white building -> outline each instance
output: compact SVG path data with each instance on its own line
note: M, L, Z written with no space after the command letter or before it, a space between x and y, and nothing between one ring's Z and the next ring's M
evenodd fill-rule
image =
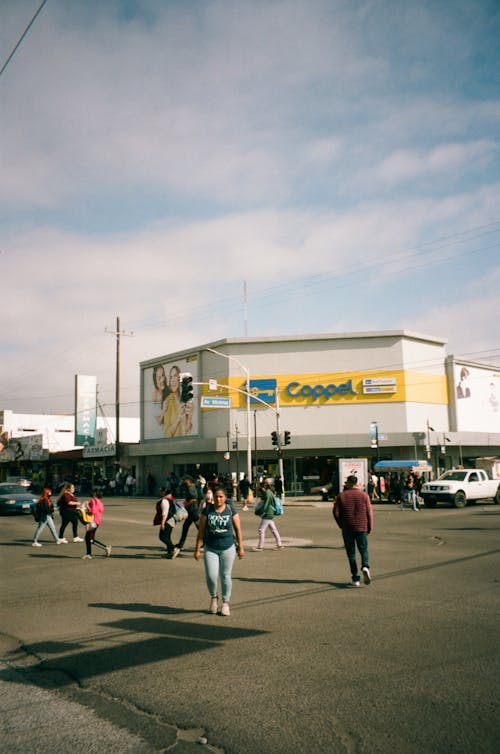
M168 470L178 473L200 469L205 473L246 472L249 454L252 458L252 471L263 466L272 474L277 470L278 453L272 448L271 433L277 430L290 432L292 442L281 450L287 488L299 493L319 481L328 481L339 457L367 457L370 463L378 459L431 459L436 470L461 463L472 463L479 457L500 454L500 415L496 398L500 393L500 369L479 364L467 364L445 355L446 340L408 331L377 332L236 339L226 339L141 362L141 442L133 451L140 479L149 470L161 481ZM191 373L194 385L194 400L191 408L184 408L177 393L180 373ZM252 397L249 408L244 392L248 375ZM375 428L378 435L378 448L371 447Z

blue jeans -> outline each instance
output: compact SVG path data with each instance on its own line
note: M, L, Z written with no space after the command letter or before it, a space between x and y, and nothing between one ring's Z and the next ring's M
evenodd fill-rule
M34 541L36 542L43 529L47 526L56 541L58 538L54 522L51 515L47 515L46 521L40 521L37 526L34 537Z
M345 549L348 559L353 581L359 581L360 579L356 558L356 545L361 556L362 567L369 567L368 542L367 532L354 532L343 530L342 531Z
M232 589L232 580L231 575L234 562L236 555L236 548L234 544L229 548L221 551L212 550L205 547L204 559L206 582L211 597L217 596L218 582L220 576L223 603L224 602L229 602Z

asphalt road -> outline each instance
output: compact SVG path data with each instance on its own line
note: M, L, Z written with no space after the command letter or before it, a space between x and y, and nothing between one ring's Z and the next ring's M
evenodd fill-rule
M278 523L287 548L276 552L268 538L264 553L251 552L259 520L251 512L241 513L247 556L235 564L231 617L210 616L202 565L193 560L194 531L189 535L186 554L170 562L163 557L152 520L154 500L105 499L106 510L99 538L113 546L112 556L83 561L84 544L54 545L44 533L42 549L30 548L34 525L30 517L1 517L0 538L2 616L0 630L0 749L11 754L71 754L213 751L237 754L302 752L338 754L418 753L489 754L498 751L498 639L500 507L485 504L459 510L442 508L417 513L386 504L375 505L375 530L370 539L373 584L356 589L345 588L350 576L339 532L332 520L330 503L288 504Z

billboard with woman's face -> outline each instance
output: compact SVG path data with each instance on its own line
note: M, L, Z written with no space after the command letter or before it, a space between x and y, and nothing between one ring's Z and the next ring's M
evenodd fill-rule
M182 400L181 389L181 374L186 373L192 374L193 382L198 382L197 365L197 359L181 359L174 362L160 362L143 370L143 437L146 441L150 439L171 438L198 435L198 413L197 386L193 387L194 399L186 402Z
M493 432L500 433L500 370L495 370L455 364L454 370L455 388L455 399L457 426L457 431Z

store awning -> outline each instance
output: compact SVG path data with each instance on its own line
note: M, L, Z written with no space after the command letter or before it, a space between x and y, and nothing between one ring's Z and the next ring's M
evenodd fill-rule
M413 460L395 460L379 461L374 464L373 469L380 471L387 470L410 469L413 471L428 472L432 471L432 466L425 460L411 459Z

